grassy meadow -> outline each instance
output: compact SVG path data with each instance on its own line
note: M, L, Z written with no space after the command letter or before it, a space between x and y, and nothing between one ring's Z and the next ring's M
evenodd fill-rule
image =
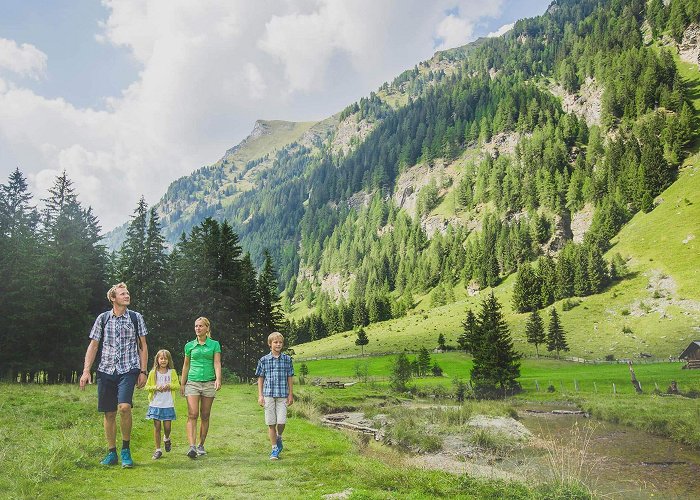
M173 425L173 451L157 461L150 459L153 449L152 424L143 418L147 409L146 396L141 390L135 394L134 427L131 441L135 465L133 469L99 466L105 450L100 414L96 412L95 385L82 392L75 386L64 385L48 386L5 384L1 386L3 396L0 406L0 437L5 444L0 450L3 473L0 477L0 489L3 498L21 499L60 498L264 498L274 492L284 498L315 498L352 489L352 499L397 498L570 498L576 489L476 479L470 477L420 469L406 465L405 455L390 448L363 441L352 435L323 427L304 417L315 413L308 397L302 398L292 408L282 458L277 462L268 460L269 447L262 412L256 402L256 386L225 384L214 403L207 446L209 455L192 460L185 456L185 401L178 397L176 403L178 418Z
M696 426L700 418L700 399L663 395L672 379L676 381L681 392L695 396L700 390L700 370L682 370L683 363L650 363L634 365L635 374L645 393L637 395L631 383L629 369L626 364L586 364L544 359L526 359L522 361L520 382L524 392L506 401L516 410L531 404L553 404L574 405L588 412L594 417L610 422L623 424L700 448L700 429ZM383 404L382 390L387 391L388 378L395 355L358 358L297 361L297 369L303 361L308 367L307 383L317 378L350 381L359 373L365 373L374 392L367 392L363 384L354 385L343 390L321 389L305 386L305 390L317 391L323 408L345 408ZM472 364L471 359L462 353L451 352L431 355L432 361L437 362L444 371L443 377L424 377L412 379L409 384L417 395L452 397L454 390L453 378L468 380ZM547 391L551 384L553 392Z

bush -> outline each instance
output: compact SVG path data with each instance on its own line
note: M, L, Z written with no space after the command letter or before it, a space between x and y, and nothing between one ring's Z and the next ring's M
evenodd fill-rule
M554 393L556 389L555 388L553 384L550 384L547 388L547 392L552 393Z
M580 305L581 301L577 299L570 299L568 298L563 301L562 306L563 311L568 311L579 305Z
M613 354L607 354L604 359L606 360L604 361L615 361L615 355Z

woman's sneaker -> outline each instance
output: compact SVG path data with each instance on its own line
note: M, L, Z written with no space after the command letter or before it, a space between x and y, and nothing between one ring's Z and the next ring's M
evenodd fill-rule
M273 447L269 457L270 460L277 460L279 457L280 450L279 449L276 445L275 447Z
M203 445L201 443L196 449L197 455L202 456L202 455L206 455L207 453L205 450Z
M109 451L108 453L103 459L100 463L107 466L117 465L118 461L117 453L114 451Z
M198 455L197 454L196 448L193 446L192 445L187 453L187 456L192 459L196 459Z
M164 441L165 446L165 450L166 452L170 452L171 450L171 441L172 440L168 439Z
M161 450L159 449L155 451L152 457L152 459L156 460L162 457L163 454Z

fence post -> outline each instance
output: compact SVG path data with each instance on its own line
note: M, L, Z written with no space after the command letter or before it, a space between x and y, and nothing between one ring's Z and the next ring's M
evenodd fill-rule
M617 395L616 394L616 387L614 382L612 383L613 389L613 394Z
M579 388L578 383L576 379L574 379L575 391L578 392L579 390Z
M540 392L540 388L539 384L537 380L535 380L535 383L537 392Z
M597 385L595 381L593 382L594 388L594 392L597 393Z
M656 390L659 391L660 391L659 387L656 381L654 382Z
M564 392L564 388L563 381L560 380L560 385L562 394Z

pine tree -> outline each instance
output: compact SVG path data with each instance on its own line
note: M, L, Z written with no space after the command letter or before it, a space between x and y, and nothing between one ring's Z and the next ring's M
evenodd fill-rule
M405 392L407 383L411 377L411 368L410 363L405 353L398 354L393 366L390 381L391 388L398 392Z
M529 263L524 263L518 269L516 274L512 300L514 309L520 313L535 310L540 307L541 289L541 282L537 274Z
M477 321L475 316L471 309L468 309L465 320L462 322L463 332L458 339L458 344L462 350L463 350L467 353L474 353L474 349L480 342L478 337L479 333L477 326Z
M486 397L505 396L508 391L519 390L517 379L520 375L520 356L514 349L511 336L501 310L501 306L492 292L482 303L482 308L477 319L478 343L473 349L474 357L471 377L475 392L479 397Z
M570 351L566 339L566 334L561 325L556 309L553 306L550 312L550 320L547 335L547 347L548 351L556 351L558 360L560 357L560 351Z
M38 215L35 208L30 205L31 199L26 180L18 168L9 177L8 183L0 186L0 298L0 317L5 318L0 324L0 363L1 369L0 378L9 381L15 381L19 372L29 369L34 362L32 351L35 345L43 341L37 333L42 331L36 317L36 313L42 307L39 274L37 267L40 252L37 234ZM34 336L17 335L16 332L35 332Z
M364 356L364 346L368 344L369 340L367 335L363 327L360 327L357 332L357 337L355 341L355 345L361 346L361 355Z
M445 351L447 349L445 337L443 333L440 333L438 336L438 347L441 351Z
M528 318L526 325L526 338L528 343L534 344L536 348L537 358L539 358L539 345L544 343L546 339L546 334L544 329L544 325L538 310L533 310Z
M419 376L423 376L427 374L430 367L431 357L429 352L426 347L422 347L419 351L418 358L417 357L419 372Z

